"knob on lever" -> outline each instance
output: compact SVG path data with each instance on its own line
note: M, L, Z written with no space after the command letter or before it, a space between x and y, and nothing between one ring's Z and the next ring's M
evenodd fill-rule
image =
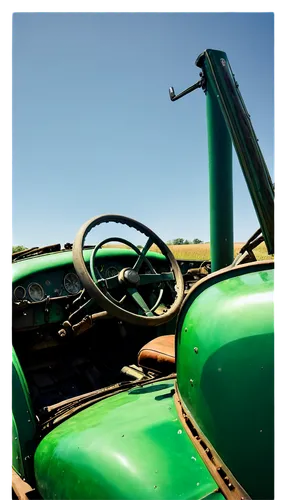
M182 92L180 94L176 95L175 94L174 88L172 87L169 88L169 94L171 101L175 101L186 95L191 92L197 89L198 88L202 87L203 79L200 80L192 86L188 88Z

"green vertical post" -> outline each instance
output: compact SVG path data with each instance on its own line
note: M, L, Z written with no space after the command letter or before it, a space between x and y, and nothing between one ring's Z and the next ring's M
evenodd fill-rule
M206 95L209 165L210 220L210 240L211 268L212 272L216 271L232 263L234 256L233 233L233 195L232 172L232 140L224 117L221 109L220 96L216 89L215 81L209 67L208 61L206 57L207 50L197 58L196 65L203 69L204 87ZM220 51L211 51L217 53L221 57L226 55Z
M209 162L209 182L210 204L210 236L211 268L212 272L227 266L233 261L234 256L233 233L233 194L232 171L232 141L219 105L217 96L212 87L208 86L206 91L207 119Z

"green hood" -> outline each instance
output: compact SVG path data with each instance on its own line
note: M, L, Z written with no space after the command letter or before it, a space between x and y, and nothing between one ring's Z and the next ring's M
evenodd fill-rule
M175 409L173 395L174 381L161 381L110 397L82 411L57 427L42 440L35 454L35 473L38 490L44 499L132 499L197 500L202 499L223 500L223 496L217 492L218 487L182 427Z

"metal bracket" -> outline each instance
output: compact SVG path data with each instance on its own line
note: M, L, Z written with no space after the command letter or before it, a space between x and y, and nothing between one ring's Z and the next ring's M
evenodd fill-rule
M186 95L195 90L202 87L204 82L203 78L196 83L182 92L180 94L176 95L175 94L174 88L172 87L169 88L169 94L171 101L175 101Z

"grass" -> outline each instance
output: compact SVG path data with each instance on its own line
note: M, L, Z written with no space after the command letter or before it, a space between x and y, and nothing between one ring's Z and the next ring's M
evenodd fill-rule
M176 245L168 245L174 255L176 259L189 260L210 260L210 243L204 243L200 244ZM274 257L268 255L266 248L265 243L261 243L254 251L257 260L261 260L274 259ZM244 243L234 243L234 256L236 256ZM154 251L160 251L155 245L152 245L151 250ZM113 245L116 247L122 247L125 245ZM114 246L112 245L105 245L108 246Z

